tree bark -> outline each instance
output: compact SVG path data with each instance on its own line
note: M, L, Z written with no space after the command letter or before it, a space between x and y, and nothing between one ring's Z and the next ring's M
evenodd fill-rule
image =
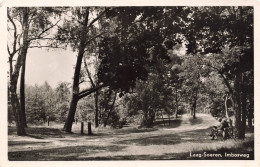
M176 109L175 118L179 117L178 116L178 96L177 92L178 94L177 85L175 90L176 90L175 94L176 93L175 97L176 103Z
M78 97L77 94L73 94L72 100L70 104L70 108L67 119L66 120L64 127L64 129L66 132L71 133L72 126L74 119L77 106L78 101Z
M98 127L99 125L99 115L98 100L98 91L96 91L94 96L95 100L95 127ZM88 77L92 86L92 88L95 88L97 84L97 83L95 84L93 80L90 72L88 68L87 62L86 61L86 57L84 57L84 63L86 71L88 75Z
M116 100L117 92L116 90L115 94L112 104L111 104L109 112L107 117L104 123L104 127L106 127L108 120L114 107L115 102Z
M98 91L96 91L94 97L95 95L95 127L98 127L99 125L99 115L98 102Z
M25 108L25 75L26 59L26 55L23 56L25 56L24 63L22 67L20 82L20 95L21 111L22 122L25 128L26 127L27 127L26 115Z
M253 115L253 110L254 112L253 105L254 107L253 103L253 99L249 97L249 106L247 118L248 118L248 127L251 128L253 127L252 121Z
M11 101L12 109L15 119L17 131L17 135L19 136L23 136L26 135L25 129L23 123L21 115L20 104L15 90L10 90L11 96ZM13 89L12 87L11 89Z
M81 31L81 36L79 48L76 65L74 73L73 85L72 89L73 89L72 95L72 99L70 105L70 109L64 126L64 130L69 133L71 133L72 126L76 111L77 105L79 98L79 83L80 73L82 61L84 55L84 51L86 46L87 36L87 29L89 13L89 9L86 9L86 12L84 24Z
M12 58L14 57L10 57L10 85L11 101L13 113L15 117L16 124L17 130L17 135L21 136L26 135L26 133L24 127L24 123L23 117L21 111L21 107L17 94L17 86L19 75L20 70L23 65L25 61L25 59L29 45L28 37L29 29L29 25L28 21L29 17L29 8L24 8L23 19L22 25L24 30L23 37L22 42L23 40L23 45L19 54L18 55L16 62L16 64L13 72L12 62ZM16 37L15 37L13 38L18 38ZM15 43L14 43L15 45L17 44Z
M227 120L231 120L230 119L228 112L228 108L227 105L228 95L226 95L225 98L225 112Z
M241 93L240 95L241 91L241 73L237 73L239 74L236 74L235 78L234 89L235 87L234 97L235 95L234 100L235 98L234 103L235 101L234 106L235 114L234 129L234 133L235 137L239 139L243 139L243 137L241 129L241 123L242 125L241 116Z
M168 123L170 126L171 119L170 118L170 114L168 114Z
M246 117L247 113L246 102L247 101L246 94L246 86L245 88L246 76L245 78L244 74L242 74L242 84L241 97L242 107L241 105L242 113L241 132L241 138L245 139L243 138L245 138L246 122Z
M196 100L195 100L192 107L193 111L193 119L196 119Z
M161 111L161 117L164 125L165 127L165 123L163 115L163 111Z

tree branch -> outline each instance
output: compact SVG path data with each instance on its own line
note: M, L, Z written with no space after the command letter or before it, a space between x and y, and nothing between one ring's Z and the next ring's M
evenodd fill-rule
M39 46L35 45L36 46L31 46L27 48L63 48L61 47L48 45L43 46Z
M106 86L107 85L104 84L100 85L96 87L84 90L83 91L79 93L79 99L80 99L87 96L88 95Z
M206 65L214 69L220 74L224 81L224 82L231 94L233 94L233 91L228 81L222 72L217 68L213 66L208 63Z
M102 35L106 33L104 32L101 33L91 38L87 41L86 42L86 46L88 44L93 40L97 38L102 36Z
M12 24L14 28L14 36L13 34L14 38L13 49L12 54L13 56L15 51L16 52L17 37L17 29L15 24L13 20L9 14L9 11L7 14L8 18Z
M41 32L38 36L40 38L42 34L43 34L55 26L61 21L59 19L57 22L46 29Z
M84 66L87 72L88 76L89 79L93 88L97 86L94 84L94 83L93 79L92 79L90 71L89 72L88 67L86 62L86 58L84 56Z
M7 49L8 53L10 56L11 57L12 57L11 54L10 50L8 45L7 44Z
M110 9L108 9L107 8L102 12L94 19L90 22L87 28L89 28L98 20Z

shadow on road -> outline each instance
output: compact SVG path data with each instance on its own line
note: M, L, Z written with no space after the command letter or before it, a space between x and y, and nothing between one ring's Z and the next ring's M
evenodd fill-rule
M63 132L61 130L52 128L38 127L29 127L25 129L27 130L26 131L27 135L26 136L37 139L43 139L53 137L57 138L61 138L63 137L62 134ZM8 127L8 135L16 135L16 128L14 127Z
M197 116L194 120L191 116L191 118L189 118L189 121L191 125L201 124L203 121L203 119L198 117Z
M115 144L134 144L143 146L154 145L172 145L177 144L181 142L181 139L179 135L173 134L169 134L167 135L161 135L153 136L143 137L135 139L126 140L115 142Z
M154 123L155 127L161 127L172 128L176 128L180 126L182 121L181 119L177 119L171 120L170 121L165 119L163 122L163 120L157 121Z
M123 150L126 146L123 146L112 145L108 146L74 146L58 148L28 151L9 152L8 155L8 159L11 161L31 161L36 160L40 161L49 160L53 161L57 160L61 161L78 160L84 160L84 157L101 151L106 152L115 152Z

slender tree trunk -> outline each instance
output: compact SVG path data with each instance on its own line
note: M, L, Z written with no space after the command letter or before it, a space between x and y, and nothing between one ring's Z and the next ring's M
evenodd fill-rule
M241 104L239 104L240 102L240 98L236 97L235 103L234 106L235 114L234 129L234 134L236 138L240 138L241 126Z
M84 51L86 46L87 36L87 29L89 13L89 9L86 10L85 21L83 27L81 31L81 37L80 41L79 50L77 58L76 67L75 66L73 85L72 89L73 89L72 95L72 99L70 105L70 109L64 126L64 130L69 133L71 133L72 126L76 111L77 105L79 98L79 80L81 67L82 61L84 55Z
M177 101L176 109L175 118L178 118L178 103Z
M176 109L175 118L178 118L178 96L177 92L178 94L177 88L177 86L175 90L177 91L175 92L176 94L175 98L176 102Z
M16 61L16 64L13 71L12 63L12 59L11 57L10 64L10 85L11 101L13 113L15 117L16 124L17 130L17 135L21 136L26 135L25 129L24 128L24 124L23 117L21 111L21 107L17 94L17 86L19 75L20 70L23 65L25 61L25 56L26 56L29 45L28 37L29 29L29 25L28 21L29 17L29 8L24 8L23 17L23 21L22 26L24 30L23 37L23 45L21 49L21 52L19 52L18 57Z
M64 130L69 133L71 133L72 126L76 110L78 101L78 97L77 94L73 94L72 96L72 100L70 104L70 108L67 119L66 120L64 127Z
M96 91L94 95L95 103L95 127L98 127L99 125L99 116L98 112L99 114L98 101L98 91ZM86 59L86 57L84 57L84 63L86 70L86 71L88 75L88 77L92 86L92 88L96 87L97 85L97 83L95 84L92 78L90 71L89 71Z
M190 115L193 116L193 103L190 103Z
M235 114L235 118L234 133L235 137L239 139L243 139L243 136L241 128L242 127L241 114L242 114L241 111L241 73L238 73L235 77L235 81L234 85L235 89L235 95L234 99L235 98L234 102L235 102L234 106Z
M99 116L98 103L98 91L96 91L94 97L95 95L95 127L98 127L99 125Z
M242 74L242 88L241 93L242 91L241 98L242 105L241 107L242 111L242 115L241 130L241 138L245 139L243 138L245 138L246 122L246 117L247 113L246 102L247 98L246 97L246 92L245 83L246 85L245 81L246 82L244 74Z
M21 75L20 84L20 95L21 111L22 122L25 128L26 127L27 127L26 115L25 110L25 75L26 59L26 54L25 57L24 63L22 67Z
M111 104L109 112L107 117L104 123L104 127L106 127L108 120L114 107L114 106L116 99L117 95L117 91L116 90L115 94L112 104Z
M193 119L197 118L196 117L196 99L193 105Z
M251 128L253 127L252 122L253 114L253 110L254 112L253 108L254 104L253 106L253 102L252 98L249 97L249 108L247 117L248 119L248 127Z
M26 133L24 127L24 126L21 115L20 104L15 90L10 90L11 96L11 101L12 109L15 119L16 123L17 133L18 136L22 136L26 135Z
M228 101L228 95L226 95L225 98L225 112L227 120L231 123L231 122L228 112L227 99Z
M102 108L100 104L99 106L99 124L102 124L102 118L103 120L102 116L103 118L102 112Z
M163 123L165 127L165 120L164 122L163 112L161 110L161 115L163 122Z
M171 119L170 118L170 114L168 114L168 123L170 126Z
M154 124L155 118L155 111L150 111L152 112L151 115L151 126L155 125Z

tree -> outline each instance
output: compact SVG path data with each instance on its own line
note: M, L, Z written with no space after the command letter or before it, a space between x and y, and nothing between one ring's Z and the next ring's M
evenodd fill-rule
M207 61L203 64L206 66L217 72L222 78L232 98L234 111L235 111L235 137L242 139L245 137L245 130L246 114L245 85L246 73L253 70L253 7L198 7L190 9L194 12L189 16L190 20L186 33L186 38L188 42L187 48L189 53L202 53Z
M194 119L196 118L196 112L197 102L198 100L201 87L201 68L199 65L198 58L192 55L188 55L184 57L184 61L182 64L182 71L180 75L183 80L184 80L183 85L184 92L183 92L186 98L189 103L190 108L190 112Z
M88 78L92 88L94 88L98 86L99 86L97 75L97 72L98 68L97 70L98 63L97 56L95 53L95 58L93 59L95 59L92 65L93 65L92 69L96 72L93 77L90 71L87 63L86 56L84 58L84 64L87 75ZM94 97L95 101L95 127L98 127L99 125L99 107L98 103L99 95L99 91L97 91L99 90L95 91ZM93 57L88 57L91 58Z
M66 116L69 108L69 102L70 92L69 87L70 83L64 82L60 82L57 86L55 90L56 98L56 105L55 109L57 113L58 120L61 122L64 122L66 120ZM74 122L74 119L73 120Z
M182 13L182 7L177 7L173 9L160 7L156 8L124 8L78 8L70 9L72 18L70 21L65 21L63 26L59 31L57 36L59 40L66 44L70 44L78 53L74 76L73 91L73 95L69 114L66 122L64 128L67 132L71 132L72 120L75 114L78 100L95 92L105 86L109 86L113 89L119 90L120 96L134 88L136 79L146 79L148 75L145 66L149 64L151 65L157 56L166 59L169 57L164 53L163 42L168 34L172 33L179 30L177 25L183 20L175 15L176 11ZM85 52L92 48L88 46L93 46L98 48L100 63L98 70L98 80L102 84L94 88L90 88L80 91L79 86L79 77L81 69L82 59ZM152 47L156 51L151 58L150 62L149 52ZM89 17L93 15L93 19Z
M94 33L96 30L94 24L96 22L107 12L107 9L100 9L102 10L91 8L78 8L74 9L71 9L71 13L73 14L72 18L71 23L65 22L63 29L59 29L58 36L59 40L66 42L70 42L73 46L74 49L78 51L77 60L75 68L72 89L72 99L70 104L70 108L66 122L64 126L64 128L67 132L71 132L71 129L75 114L77 106L78 101L82 98L90 94L103 87L105 85L101 85L97 87L84 90L80 92L79 85L80 74L82 61L84 54L86 48L88 44L92 42L93 39L97 38L102 34L96 35L98 34ZM97 16L94 20L90 20L90 15L94 15L95 12L97 12ZM68 31L68 29L73 30L79 29L77 30L79 31ZM67 37L69 36L73 36L71 38ZM64 38L63 36L68 36ZM78 44L78 39L79 39L79 43ZM92 35L87 35L90 34Z
M9 55L9 61L10 67L9 71L10 79L10 89L12 109L16 119L17 133L19 135L26 135L24 127L26 127L25 104L24 86L25 78L25 65L27 52L29 48L36 47L45 47L40 44L38 40L49 40L48 36L50 31L57 23L53 24L47 19L54 13L56 13L56 11L49 8L32 8L24 7L18 8L8 8L7 12L8 20L8 29L11 38L8 42L7 48ZM19 74L22 67L21 75L20 90L20 102L17 95L17 86ZM13 66L13 62L16 56L16 64ZM47 47L51 47L49 44Z
M15 47L17 47L18 40L17 31L17 27L15 23L10 15L11 10L8 10L8 18L11 23L13 26L14 31L13 32L12 51L10 51L8 46L9 57L10 69L9 75L10 73L10 90L11 98L12 110L14 114L16 123L17 131L17 135L25 135L26 133L24 128L25 124L25 118L23 114L21 112L21 108L18 97L16 92L17 86L17 81L19 76L19 72L21 67L25 60L25 55L26 55L29 43L28 42L28 38L29 30L28 32L29 24L29 13L28 8L23 8L22 11L23 11L22 15L23 19L22 24L24 30L23 35L22 42L23 40L23 47L19 49L21 50L19 55L22 55L17 58L17 62L15 67L13 70L13 59L15 55L19 50Z

